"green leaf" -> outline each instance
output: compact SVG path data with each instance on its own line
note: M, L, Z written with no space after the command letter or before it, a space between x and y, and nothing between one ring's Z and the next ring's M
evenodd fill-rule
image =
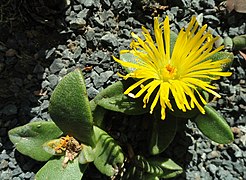
M78 158L79 162L79 163L84 164L86 164L90 162L94 161L95 157L95 152L90 146L82 145L82 149L80 153Z
M214 141L221 144L226 144L232 142L234 139L233 134L229 126L222 116L218 113L215 109L208 105L203 106L205 110L205 114L199 114L194 120L194 121L203 134L213 141Z
M135 99L132 98L128 96L124 95L124 91L135 81L130 81L126 80L128 81L119 81L109 86L105 89L100 92L94 99L95 102L99 105L106 109L131 115L137 115L146 113L148 111L147 107L146 109L142 107L143 103L141 98Z
M123 175L122 180L140 180L138 179L145 180L159 180L159 178L154 174L147 173L143 171L135 166L131 164L130 167L129 165Z
M72 72L63 77L63 78L59 83L55 89L51 97L50 102L49 110L51 118L64 133L74 137L84 143L89 145L94 146L93 125L93 120L85 84L82 72L78 68Z
M28 156L38 161L46 161L52 157L52 155L48 153L44 150L42 146L45 142L55 138L57 138L62 135L62 132L53 122L49 121L38 121L36 122L32 122L27 124L23 126L17 127L9 131L8 134L10 139L14 144L15 145L17 150L23 154Z
M170 34L170 54L172 54L175 43L176 43L177 35L175 32L171 31Z
M232 39L233 41L233 50L245 50L246 48L246 34L238 36L236 36Z
M227 52L218 52L213 55L207 58L206 60L211 59L214 61L225 59L230 59L231 61L223 65L222 68L223 71L228 71L232 64L234 57L233 53Z
M70 180L68 179L75 180L81 180L85 171L87 167L87 165L80 165L78 162L78 158L76 158L72 161L69 161L66 167L63 167L62 164L64 160L64 157L62 157L58 159L53 159L47 162L37 173L35 177L35 180Z
M175 163L175 162L168 158L160 158L155 157L150 159L149 158L149 162L154 165L156 166L160 166L163 170L163 174L157 177L161 178L165 178L165 179L169 178L173 178L177 176L183 172L183 171L182 167L181 167Z
M158 110L158 112L153 115L155 115L153 121L152 126L150 132L150 140L148 148L149 148L150 154L155 155L161 153L167 148L174 138L176 134L177 126L177 121L175 117L173 118L170 117L172 116L168 116L164 119L166 120L161 120L160 116L160 112Z
M96 142L97 142L94 152L95 150L95 157L94 164L100 172L107 175L108 176L113 176L117 171L116 167L118 166L122 166L120 165L123 164L124 158L124 156L121 148L112 137L107 134L106 132L99 128L95 126L94 125L94 129L96 137Z
M101 106L100 106L97 104L96 104L94 99L93 99L90 101L90 105L93 118L94 125L98 126L99 127L103 128L104 124L102 123L104 123L103 119L104 121L104 116L106 112L106 109Z
M134 156L133 163L137 168L139 170L145 173L151 174L153 177L154 175L160 178L171 178L175 177L183 172L182 168L170 159L167 158L157 157L146 159L142 156L139 155L135 157Z

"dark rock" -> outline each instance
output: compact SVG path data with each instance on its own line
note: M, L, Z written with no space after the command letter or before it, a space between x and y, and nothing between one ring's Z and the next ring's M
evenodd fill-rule
M33 73L38 74L39 73L43 73L44 72L44 68L38 63L35 67L33 71Z
M16 105L12 104L9 104L7 105L3 108L1 112L6 115L8 116L12 115L17 114L17 109Z

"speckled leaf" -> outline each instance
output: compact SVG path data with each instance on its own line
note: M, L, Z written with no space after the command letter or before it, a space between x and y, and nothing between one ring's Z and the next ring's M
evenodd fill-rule
M126 80L128 81L119 81L109 86L105 89L103 90L95 97L94 101L99 105L106 109L131 115L137 115L146 113L148 110L147 108L143 109L143 103L141 98L135 99L134 99L123 94L124 92L134 81L130 81Z
M137 57L130 53L123 53L121 54L120 55L120 60L127 62L130 62L135 64L136 62L137 64L136 58ZM172 54L173 49L177 38L177 34L172 31L170 33L170 54ZM131 72L135 69L131 68L124 67L124 68L128 74L129 73Z
M78 163L78 158L76 158L72 161L69 161L66 167L63 167L62 165L64 158L65 157L62 157L58 159L53 159L47 162L37 173L35 177L35 180L81 180L85 171L87 167L87 165L82 165Z
M62 132L53 122L49 121L38 121L36 122L32 122L27 124L23 126L17 127L9 131L9 137L16 147L17 150L23 154L28 156L36 160L41 161L46 161L52 157L52 155L48 153L43 149L42 145L49 140L57 138L62 135Z
M80 69L77 69L63 77L63 78L59 83L55 89L51 97L50 102L49 110L51 118L64 133L74 137L82 142L91 146L95 146L94 145L93 124L92 115L84 81L83 75Z
M149 138L150 138L149 142L149 146L148 146L150 154L155 155L161 153L167 148L174 138L176 134L177 126L177 122L175 117L171 118L171 116L168 116L164 119L166 120L161 120L160 116L160 112L154 114L154 117L151 129Z
M214 61L225 59L230 59L231 61L226 64L223 65L222 68L223 66L223 71L228 71L230 67L232 64L234 57L233 53L227 52L218 52L213 55L207 58L208 59L212 59Z
M205 114L199 114L194 120L194 121L203 134L213 141L214 141L221 144L226 144L232 142L234 139L233 134L229 126L222 116L214 109L210 106L209 105L205 105L204 107L205 111Z
M94 129L96 137L96 141L97 143L95 149L95 157L94 164L100 172L108 176L113 176L117 171L117 169L114 169L118 166L122 166L120 165L123 164L124 158L124 156L121 148L112 137L107 134L106 132L99 128L95 126L94 125Z

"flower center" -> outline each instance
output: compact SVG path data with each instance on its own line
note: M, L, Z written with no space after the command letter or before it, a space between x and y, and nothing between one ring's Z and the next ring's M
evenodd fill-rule
M171 79L174 79L177 71L176 67L173 66L169 64L168 64L163 68L161 70L160 76L163 81L167 81Z

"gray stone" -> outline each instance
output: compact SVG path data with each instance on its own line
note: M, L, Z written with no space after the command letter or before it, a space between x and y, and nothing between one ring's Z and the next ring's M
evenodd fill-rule
M74 5L73 7L74 11L80 11L80 13L83 8L81 4L78 5Z
M50 82L46 80L44 80L41 85L41 86L43 89L49 86L50 84Z
M3 180L10 180L12 176L12 173L9 169L5 171L2 171L1 176L0 174L0 179Z
M95 35L95 31L94 30L90 28L90 30L89 28L85 35L87 41L92 41L94 39Z
M57 85L58 81L58 77L56 75L52 74L49 76L47 77L49 78L47 78L50 83L49 85L52 89Z
M99 74L102 73L104 70L101 68L97 66L93 69Z
M56 48L54 47L50 50L46 51L46 57L44 58L49 59L53 54L54 56L55 52Z
M102 36L101 41L101 42L105 44L113 47L117 47L119 45L117 37L113 34L109 33L105 34L107 35Z
M24 178L29 179L33 176L34 176L34 173L30 172L26 172L28 173L25 173Z
M86 26L86 21L82 18L74 18L69 22L70 24L71 29L77 29L82 28Z
M208 153L207 157L208 159L212 159L216 158L220 156L220 152L216 151L211 151L213 152Z
M4 169L8 167L8 161L4 160L2 160L0 164L0 170Z
M209 164L208 167L207 167L209 171L213 174L215 174L218 169L218 167L213 164Z
M13 177L13 180L21 180L21 178L19 177Z
M239 28L237 27L230 27L229 30L229 34L228 35L233 37L234 36L238 35Z
M9 167L13 169L17 167L16 166L11 160L8 164Z
M44 100L42 104L41 105L41 110L43 110L48 109L49 103L49 101L48 100Z
M83 6L88 7L92 7L94 3L94 0L79 0L77 1L83 5Z
M115 73L112 71L104 71L106 72L102 72L100 75L100 78L102 78L102 81L105 82Z
M38 74L39 73L43 73L44 72L44 68L38 63L35 67L33 71L33 73Z
M93 98L100 92L92 86L91 87L87 89L87 91L88 97L92 99Z
M73 55L73 59L77 60L77 58L78 60L82 52L82 50L80 46L78 46L75 50Z
M51 65L50 68L51 73L53 74L61 70L64 66L64 65L61 59L55 59Z
M86 19L88 16L89 9L84 8L83 10L79 12L76 16L78 18Z

